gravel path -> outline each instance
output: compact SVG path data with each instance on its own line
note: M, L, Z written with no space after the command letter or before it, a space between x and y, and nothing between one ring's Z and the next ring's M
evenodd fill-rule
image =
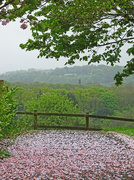
M47 130L45 131L35 131L34 133L21 136L17 138L12 146L8 147L8 151L11 152L12 156L6 159L0 160L0 180L91 180L134 180L134 140L116 133L108 132L109 133L86 131L65 131Z

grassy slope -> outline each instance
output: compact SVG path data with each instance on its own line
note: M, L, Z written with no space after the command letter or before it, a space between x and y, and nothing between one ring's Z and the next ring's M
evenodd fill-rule
M107 128L103 130L106 131L112 131L123 134L127 135L133 138L134 138L134 128L122 127L117 127L115 128Z

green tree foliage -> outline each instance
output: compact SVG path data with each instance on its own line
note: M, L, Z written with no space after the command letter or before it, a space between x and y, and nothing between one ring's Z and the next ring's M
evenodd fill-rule
M134 39L134 4L133 0L95 0L97 1L91 0L90 2L87 0L74 0L70 1L66 0L62 1L63 0L52 1L54 0L48 0L46 4L39 9L34 15L39 19L36 21L31 29L32 31L33 39L29 39L27 43L20 45L22 49L31 50L35 49L39 50L39 57L54 58L58 59L61 57L67 57L67 64L74 64L76 60L84 61L88 61L90 65L90 63L98 62L98 63L102 60L113 66L116 62L120 62L121 58L121 48L128 42L130 46L126 52L129 55L134 56L134 45L133 47ZM115 77L117 86L123 81L123 77L129 76L134 73L134 57L128 59L128 61L122 73L117 73ZM104 51L98 50L103 47Z
M114 111L117 110L118 110L118 101L117 97L114 92L109 90L105 88L96 87L92 87L88 89L76 89L73 91L75 95L78 102L79 107L82 113L83 112L88 112L92 114L105 115L109 116L110 115L114 115Z
M118 110L119 109L117 95L116 97L115 93L109 90L104 91L100 96L101 101L102 99L101 106L101 110L97 112L99 113L97 114L103 115L107 114L108 115L114 115L115 110Z
M99 114L108 115L112 114L114 116L114 112L118 110L120 112L126 111L130 109L130 108L134 109L134 85L132 84L128 84L121 86L117 88L113 86L109 87L110 88L103 87L99 85L87 84L80 85L66 84L57 84L37 83L36 82L30 83L19 83L11 83L15 86L19 86L17 91L15 94L16 101L19 103L19 110L25 111L27 108L26 104L27 102L32 100L32 98L37 99L44 93L44 94L49 92L53 90L64 89L68 90L67 91L67 98L71 100L75 106L77 103L79 107L79 112L88 112L92 114ZM109 111L102 111L107 109L108 107ZM111 114L110 108L113 112ZM127 117L130 118L132 117Z
M117 88L111 88L111 90L115 93L118 98L119 110L121 112L120 115L122 114L123 117L124 112L128 112L128 114L130 114L129 111L132 112L133 112L131 115L130 117L130 115L127 117L132 118L133 115L134 117L134 111L133 111L134 107L134 85L132 84L128 84Z
M28 100L26 104L27 110L28 111L34 111L35 109L39 112L56 113L63 113L61 114L70 113L68 114L74 113L78 113L79 111L77 105L74 106L72 101L67 97L68 93L68 91L64 89L59 89L57 90L51 90L48 92L44 93L38 98L34 98L29 101ZM49 117L44 117L44 121L42 117L40 117L41 121L42 124L43 122L43 120L46 125L74 125L80 123L79 121L78 123L78 118L72 118L70 117L67 121L65 117L56 117L58 116L53 117L47 116Z
M36 83L38 82L30 83L17 83L13 82L14 86L19 85L17 92L15 94L15 98L19 105L18 108L19 111L32 111L36 109L41 112L48 112L71 113L88 113L96 115L113 116L129 118L134 118L134 86L131 84L124 85L117 88L113 86L113 87L108 88L97 85L87 84L83 85L61 84L56 84ZM90 119L90 125L98 124L103 127L113 126L133 126L133 123L128 123L124 122L124 123L116 121L109 121L103 120L101 121L97 119ZM38 116L39 123L49 124L50 122L54 125L59 124L63 122L62 126L66 122L65 118L58 117ZM28 129L32 128L33 116L25 116L21 121L17 121L18 123L18 128L23 129ZM69 121L69 125L78 125L76 126L83 125L84 120L81 119L77 121L74 118L72 122ZM71 119L68 117L67 121ZM73 124L70 123L73 122Z
M14 99L13 96L16 90L16 88L14 88L10 90L7 91L4 87L5 86L1 87L2 88L2 92L0 92L0 138L13 132L16 125L15 124L14 118L16 114L16 112L17 104L16 104Z

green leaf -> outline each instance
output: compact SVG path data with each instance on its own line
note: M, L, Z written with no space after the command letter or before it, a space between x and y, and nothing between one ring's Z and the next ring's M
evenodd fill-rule
M29 15L26 17L30 20L38 20L36 17L32 15Z
M3 158L7 158L11 156L10 152L6 151L2 152L4 151L0 151L0 159Z

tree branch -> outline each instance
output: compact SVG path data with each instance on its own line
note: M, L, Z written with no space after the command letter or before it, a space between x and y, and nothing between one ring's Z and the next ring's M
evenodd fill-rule
M0 8L1 9L5 7L14 1L15 0L13 0L9 1L8 3L6 3L2 6ZM3 0L0 0L1 3Z
M115 44L118 42L130 40L133 40L134 38L134 37L132 38L125 38L117 41L105 43L106 44L98 44L97 47L100 47L108 45Z

